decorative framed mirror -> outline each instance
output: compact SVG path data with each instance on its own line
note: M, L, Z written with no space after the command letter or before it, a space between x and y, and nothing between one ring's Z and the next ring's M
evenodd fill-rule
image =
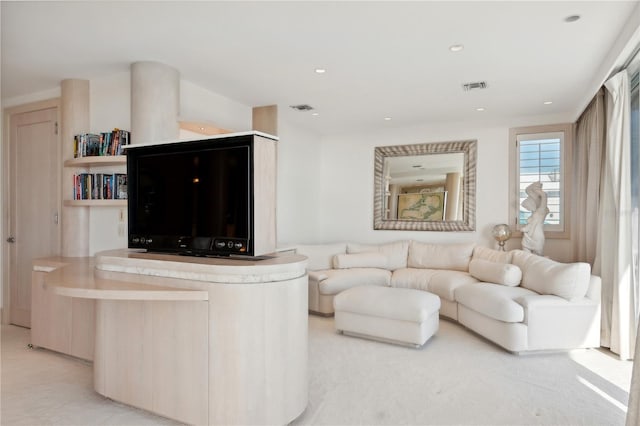
M374 229L379 230L435 231L475 231L476 181L476 140L463 140L459 141L376 147L374 169Z

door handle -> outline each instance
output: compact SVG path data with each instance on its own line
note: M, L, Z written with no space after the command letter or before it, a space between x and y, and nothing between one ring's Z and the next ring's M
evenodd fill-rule
M15 241L15 237L9 237L5 240L9 243L15 243L16 239Z

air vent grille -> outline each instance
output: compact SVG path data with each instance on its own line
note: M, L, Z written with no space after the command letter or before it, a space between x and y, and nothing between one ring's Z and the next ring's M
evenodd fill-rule
M463 84L463 90L465 91L469 91L479 89L485 89L487 88L487 84L484 80L479 82L474 82Z
M311 106L306 104L300 104L298 105L291 105L290 107L293 109L300 111L309 111L315 109Z

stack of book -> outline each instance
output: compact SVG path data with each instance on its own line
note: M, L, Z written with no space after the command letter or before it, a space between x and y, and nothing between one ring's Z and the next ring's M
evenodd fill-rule
M74 187L73 200L96 200L103 199L107 200L120 199L127 199L127 175L123 173L104 174L102 173L82 173L74 175Z
M123 155L123 146L130 144L130 132L125 130L115 129L111 132L105 132L98 134L93 134L87 133L74 136L74 158L78 158L90 156L104 156Z

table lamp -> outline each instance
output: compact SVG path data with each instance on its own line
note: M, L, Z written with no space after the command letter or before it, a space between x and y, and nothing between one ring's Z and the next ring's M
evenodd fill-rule
M507 240L509 240L512 234L510 227L506 224L498 224L493 227L492 234L494 238L498 243L500 251L505 251L504 247Z

